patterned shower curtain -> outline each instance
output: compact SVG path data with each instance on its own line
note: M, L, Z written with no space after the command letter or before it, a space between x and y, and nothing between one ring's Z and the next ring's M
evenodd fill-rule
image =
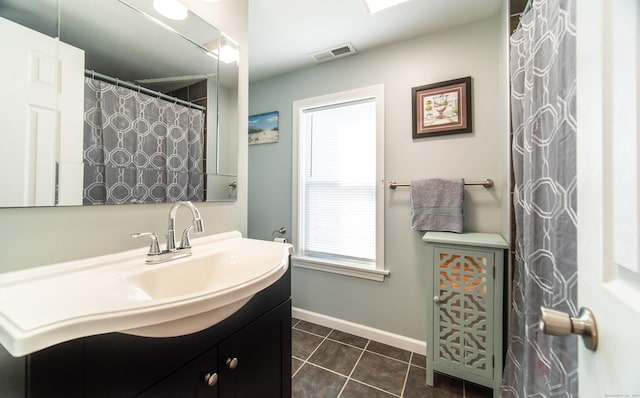
M510 61L512 122L514 133L512 152L515 178L514 204L516 228L514 275L509 344L501 393L502 397L577 397L577 338L548 336L539 331L539 307L543 306L576 314L577 287L576 238L577 233L576 178L576 87L575 56L576 33L574 0L530 0L518 30L511 37Z
M202 201L204 197L203 155L204 151L204 115L202 111L190 108L132 90L87 77L85 83L84 140L83 144L84 182L83 204L161 203L185 200Z

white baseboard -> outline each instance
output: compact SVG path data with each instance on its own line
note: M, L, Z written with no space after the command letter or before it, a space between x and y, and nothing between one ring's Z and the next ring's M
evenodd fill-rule
M426 355L426 342L377 329L321 314L298 308L293 306L291 315L295 318L345 332L376 341L398 348L417 353L422 355Z

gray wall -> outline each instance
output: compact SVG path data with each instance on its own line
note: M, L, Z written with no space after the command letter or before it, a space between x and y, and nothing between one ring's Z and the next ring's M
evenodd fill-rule
M4 272L64 261L79 259L145 246L146 242L130 238L129 233L145 231L153 231L162 237L167 229L167 219L170 205L127 205L119 206L20 208L0 208L0 272ZM238 201L229 203L202 203L197 205L205 222L206 234L235 230L246 233L247 219L247 149L248 69L246 61L240 63L239 108L238 123L239 139L238 184ZM237 0L233 2L207 3L191 0L189 5L202 17L239 42L241 51L241 60L248 60L248 0ZM183 228L191 220L186 210L180 210L179 228Z
M292 101L380 83L385 86L385 159L386 181L408 182L413 179L434 177L475 179L494 178L496 188L465 187L465 231L497 232L508 238L508 131L507 86L505 72L505 11L500 15L478 22L394 44L385 47L250 84L249 91L249 114L280 111L280 138L278 143L249 146L248 237L271 239L273 231L282 226L291 228ZM409 188L399 188L395 191L385 189L385 227L386 267L391 274L383 283L299 268L293 268L293 306L424 341L426 332L425 247L421 240L422 234L409 228ZM473 133L453 135L413 140L411 134L411 87L472 75L473 81Z

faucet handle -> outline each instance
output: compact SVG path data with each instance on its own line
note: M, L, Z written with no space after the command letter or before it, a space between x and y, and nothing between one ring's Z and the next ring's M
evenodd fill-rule
M159 246L158 237L155 233L148 232L144 232L142 233L134 233L130 235L133 238L148 237L151 239L151 243L148 254L152 255L156 255L161 253Z
M191 248L190 235L191 230L195 227L189 226L183 231L181 243L180 248Z

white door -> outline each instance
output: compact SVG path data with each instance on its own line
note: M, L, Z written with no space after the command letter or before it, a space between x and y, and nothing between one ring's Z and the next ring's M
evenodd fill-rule
M56 183L58 183L58 204L82 204L83 174L82 153L84 55L83 51L6 19L0 17L0 53L3 58L12 62L0 62L0 180L2 187L0 198L0 207L27 206L50 206L56 204Z
M56 110L57 64L57 45L55 39L31 30L8 20L0 18L0 53L6 61L0 63L0 86L2 90L0 97L0 113L2 121L0 131L0 179L3 185L3 192L0 198L0 206L54 205L55 196Z
M639 237L639 187L640 169L638 161L639 139L638 123L640 82L638 60L640 40L638 26L640 8L638 0L576 0L577 14L577 45L578 199L578 302L580 306L589 307L594 313L598 327L599 341L596 351L587 350L579 342L579 392L581 397L640 397L640 267L638 247Z

